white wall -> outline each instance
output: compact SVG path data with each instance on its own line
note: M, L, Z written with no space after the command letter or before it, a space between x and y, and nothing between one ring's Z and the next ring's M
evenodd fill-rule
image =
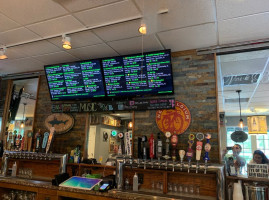
M94 158L98 161L96 162L100 162L100 157L102 157L102 164L104 164L109 156L109 141L111 136L111 132L112 130L116 130L118 132L125 132L125 129L116 127L112 127L105 125L98 125L96 126L90 126L88 142L88 152L89 158ZM103 140L103 132L107 132L108 134L108 138L106 142L104 141Z

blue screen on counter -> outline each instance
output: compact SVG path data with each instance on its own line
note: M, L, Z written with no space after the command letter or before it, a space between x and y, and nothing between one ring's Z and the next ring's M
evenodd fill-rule
M108 97L129 96L134 96L152 94L173 94L173 82L172 73L171 58L171 54L170 50L165 50L163 51L153 52L142 54L115 57L104 59L102 59L102 62L107 95Z
M102 73L101 68L100 60L89 60L87 61L75 62L71 63L52 65L44 67L47 79L51 97L52 100L65 100L86 99L100 97L105 97L105 91L103 77Z

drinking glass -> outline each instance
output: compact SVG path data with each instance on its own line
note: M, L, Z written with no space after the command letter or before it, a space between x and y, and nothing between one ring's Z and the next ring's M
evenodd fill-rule
M183 185L179 184L178 187L178 191L179 193L183 193Z
M177 193L178 191L178 186L175 182L173 185L173 192Z
M152 181L151 186L152 190L155 190L155 183L156 182Z
M190 194L194 194L194 186L193 185L189 185L189 192Z
M173 191L173 188L172 183L168 183L168 191L171 192Z
M188 185L184 185L184 193L186 193L186 195L189 191Z
M196 195L200 195L200 186L198 185L196 185L195 189L195 193Z

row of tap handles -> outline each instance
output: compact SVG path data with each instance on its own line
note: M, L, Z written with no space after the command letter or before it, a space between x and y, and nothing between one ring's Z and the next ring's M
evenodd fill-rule
M170 162L169 164L172 168L172 172L176 167L180 166L180 170L182 171L184 164L183 160L186 155L188 162L188 174L192 166L191 167L191 162L194 154L194 150L192 148L195 138L197 139L196 144L196 172L197 174L200 167L199 163L201 156L203 145L203 141L205 137L206 141L204 148L205 152L203 158L205 162L204 168L204 172L206 175L207 168L207 164L209 160L209 153L211 149L210 140L212 135L208 133L204 135L203 133L189 134L188 147L187 152L184 150L179 150L178 153L180 160L180 164L176 163L177 154L176 156L178 140L178 136L175 132L173 135L169 132L164 133L166 137L165 146L165 155L163 155L163 144L160 133L158 133L157 142L155 146L155 139L153 133L151 135L149 139L145 136L139 137L138 140L138 154L137 165L139 168L141 164L144 164L144 169L146 169L148 163L152 166L152 169L156 164L160 169L162 164L160 159L165 159L164 166L167 171L168 166L168 160L172 159L172 163ZM149 153L147 147L147 141L149 144ZM151 161L147 161L148 154ZM170 155L170 144L172 151ZM153 160L156 156L157 162Z

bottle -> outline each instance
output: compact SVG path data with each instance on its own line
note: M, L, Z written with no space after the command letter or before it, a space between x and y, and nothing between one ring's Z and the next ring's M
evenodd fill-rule
M138 191L138 177L135 171L135 174L133 178L133 191Z
M125 190L128 190L129 188L129 179L127 177L125 180Z
M12 167L12 172L11 176L14 177L16 177L17 170L17 166L16 162L15 162Z

